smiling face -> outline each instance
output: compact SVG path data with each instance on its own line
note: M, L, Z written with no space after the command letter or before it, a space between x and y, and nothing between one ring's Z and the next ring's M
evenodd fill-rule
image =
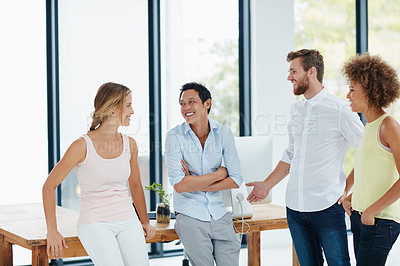
M353 112L359 112L363 113L368 110L368 103L367 99L366 94L363 88L359 83L354 81L350 81L349 88L349 92L346 97L349 99L351 108Z
M309 86L309 82L308 71L304 71L301 60L302 60L301 57L298 57L290 61L290 65L289 74L287 78L293 85L293 93L296 95L301 95L305 93L308 90Z
M121 127L122 126L129 126L130 124L130 118L131 116L134 112L132 105L132 97L131 93L128 93L124 98L122 104L122 106L118 107L114 110L115 114L115 117L119 118Z
M210 108L211 102L210 98L203 103L197 91L193 89L190 89L183 92L180 101L181 109L181 113L183 117L188 124L192 125L197 123L206 122L208 118L207 110Z

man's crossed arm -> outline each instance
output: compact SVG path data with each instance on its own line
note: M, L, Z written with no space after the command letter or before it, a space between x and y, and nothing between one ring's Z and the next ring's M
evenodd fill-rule
M176 192L180 193L184 192L205 191L219 191L234 188L238 188L238 186L233 180L233 179L228 176L228 172L226 168L222 166L215 171L211 173L203 175L196 176L190 175L187 165L183 159L182 162L182 170L185 174L185 176L179 183L175 184L174 189L175 187Z

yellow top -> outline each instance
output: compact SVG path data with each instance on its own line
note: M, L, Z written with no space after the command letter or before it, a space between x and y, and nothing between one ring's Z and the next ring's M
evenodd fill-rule
M378 139L380 127L382 122L389 114L385 114L372 122L366 124L363 135L355 155L354 172L354 190L352 198L352 206L354 210L362 212L374 203L386 193L394 184L399 178L399 174L397 170L393 154L382 147ZM400 223L400 200L398 200L381 211L374 217L392 220Z

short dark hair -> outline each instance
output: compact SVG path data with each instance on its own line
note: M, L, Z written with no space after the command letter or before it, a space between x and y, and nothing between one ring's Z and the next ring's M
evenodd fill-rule
M368 100L368 105L378 108L386 108L400 96L400 82L396 70L392 67L378 55L373 56L366 52L362 55L359 54L349 59L344 65L342 71L345 77L350 81L359 83L365 92Z
M193 89L193 90L197 91L199 96L203 103L209 99L211 100L211 94L209 90L203 85L195 82L192 82L184 84L180 90L179 101L181 100L182 95L184 91ZM210 103L210 107L208 110L208 114L209 114L211 109L211 105Z
M302 50L294 51L290 52L287 56L286 60L289 62L296 58L300 57L302 62L303 70L308 71L311 67L315 67L317 70L317 77L318 81L322 83L323 79L324 71L324 64L323 57L318 50L312 49L300 49Z

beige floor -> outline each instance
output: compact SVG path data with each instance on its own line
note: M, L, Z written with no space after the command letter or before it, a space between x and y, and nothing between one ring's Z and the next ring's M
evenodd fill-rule
M263 232L261 237L262 241L261 246L261 265L266 266L279 266L286 265L291 266L291 239L288 229L284 230L278 230ZM151 266L177 266L182 265L182 257L173 257L175 258L156 259L152 259L150 263ZM400 240L398 240L390 253L386 266L400 266ZM240 266L247 266L247 249L242 249L240 255ZM352 245L352 235L349 235L349 248L351 260L351 265L356 265Z
M262 232L261 239L261 265L266 266L280 266L284 265L291 266L292 259L291 240L288 229L277 230ZM22 248L16 247L14 249L14 265L26 265L30 263L31 259L31 251ZM150 260L150 266L181 266L183 257L171 257L173 258L155 259ZM400 266L400 240L398 240L390 253L386 266ZM247 266L247 249L242 249L240 255L240 266ZM352 235L349 235L349 248L351 260L351 264L355 265L354 255L352 245Z

